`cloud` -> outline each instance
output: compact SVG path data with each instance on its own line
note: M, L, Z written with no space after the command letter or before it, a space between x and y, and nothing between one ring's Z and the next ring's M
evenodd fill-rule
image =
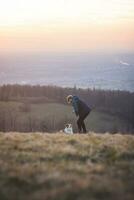
M128 66L130 66L130 64L121 60L120 59L120 64Z

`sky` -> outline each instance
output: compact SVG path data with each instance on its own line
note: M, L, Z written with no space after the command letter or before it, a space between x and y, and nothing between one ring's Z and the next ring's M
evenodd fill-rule
M48 52L79 51L134 51L134 0L0 0L0 51L9 51L13 52L30 51L44 51Z

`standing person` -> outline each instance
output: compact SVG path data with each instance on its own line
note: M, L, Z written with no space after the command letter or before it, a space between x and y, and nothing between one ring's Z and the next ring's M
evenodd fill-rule
M78 126L79 133L81 133L82 132L82 128L83 129L83 133L86 133L87 132L86 127L84 121L86 117L87 117L91 110L87 104L81 100L76 96L70 95L68 95L67 98L67 102L68 104L72 104L73 108L75 112L76 116L78 116L77 124Z

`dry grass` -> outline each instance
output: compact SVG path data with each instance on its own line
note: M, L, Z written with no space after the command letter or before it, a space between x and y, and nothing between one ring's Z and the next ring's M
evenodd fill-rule
M44 200L48 199L61 200L99 200L104 199L109 200L113 199L118 200L134 200L134 136L117 134L114 135L106 134L101 135L93 133L82 135L77 134L69 136L57 133L58 134L27 133L0 133L0 200Z

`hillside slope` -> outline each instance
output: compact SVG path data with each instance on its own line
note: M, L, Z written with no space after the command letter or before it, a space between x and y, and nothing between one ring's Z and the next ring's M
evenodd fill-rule
M117 134L113 135L108 134L99 134L91 133L84 135L77 134L69 136L59 133L55 134L29 133L15 133L0 133L0 199L3 200L44 200L48 199L61 200L88 200L90 199L95 200L106 199L110 200L114 199L130 200L134 200L134 136Z

